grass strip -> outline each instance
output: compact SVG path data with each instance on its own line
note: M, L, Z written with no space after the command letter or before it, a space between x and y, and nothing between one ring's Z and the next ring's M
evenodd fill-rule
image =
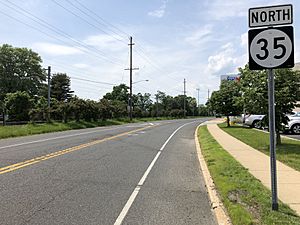
M14 137L25 136L29 135L46 133L62 131L77 129L92 128L101 126L120 125L130 123L146 122L164 120L178 119L179 118L165 117L140 118L136 119L136 118L131 121L127 118L123 118L111 120L99 121L92 122L82 121L77 122L75 121L71 121L67 123L54 122L50 123L43 123L39 124L31 123L24 125L0 126L0 139ZM194 116L189 118L195 118Z
M208 131L206 126L199 127L198 134L199 140L202 152L221 199L234 225L248 225L252 224L277 225L300 224L300 217L291 209L286 205L280 202L279 203L279 211L271 211L271 192L257 179L253 176L225 150L218 144Z
M260 151L269 156L269 133L267 133L250 128L247 127L237 126L226 127L226 123L221 123L223 124L219 124L219 127L226 132L239 140ZM276 156L278 160L287 165L293 168L298 171L300 171L300 142L295 140L295 141L290 139L282 138L282 144L276 146Z

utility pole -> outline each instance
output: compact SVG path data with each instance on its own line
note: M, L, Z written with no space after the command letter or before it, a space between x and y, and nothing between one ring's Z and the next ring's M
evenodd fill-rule
M51 85L50 87L51 83L51 66L48 66L48 70L47 68L48 72L48 109L50 109L50 104L51 102L50 103L51 99L50 101L51 91Z
M184 119L186 116L186 79L184 79Z
M208 88L208 96L207 101L209 101L210 95L210 90ZM210 111L208 109L208 116L210 116Z
M49 123L50 120L50 105L51 101L50 103L51 99L50 101L51 97L51 66L47 66L49 67L46 69L48 73L47 82L48 80L48 106L47 119Z
M198 88L196 89L198 93L198 113L199 115L197 116L200 116L200 106L199 97L200 89Z
M156 95L156 117L158 117L158 111L159 113L158 106L158 95Z
M132 68L132 46L135 45L132 40L132 37L130 37L130 43L128 44L130 48L130 54L129 69L125 69L125 70L129 70L130 72L130 87L129 104L129 118L131 122L132 120L132 72L133 70L137 70L140 68Z

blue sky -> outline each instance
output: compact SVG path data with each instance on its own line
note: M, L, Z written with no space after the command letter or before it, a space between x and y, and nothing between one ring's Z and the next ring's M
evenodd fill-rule
M247 52L248 8L261 6L292 3L294 8L295 52L296 62L300 62L300 36L298 32L300 23L296 15L300 15L300 1L277 1L251 0L245 1L223 0L154 0L150 1L132 0L123 1L118 0L7 0L0 3L0 44L7 43L17 47L29 47L41 55L45 67L51 64L53 72L66 72L71 78L71 84L75 94L83 98L98 100L105 93L112 90L112 84L129 83L129 72L124 70L128 65L129 57L128 36L132 36L135 43L133 55L134 67L139 67L139 71L134 71L133 82L142 81L133 85L133 92L148 92L153 94L160 90L172 95L182 94L183 88L183 79L187 79L187 94L197 98L196 88L200 88L200 103L206 103L208 89L212 91L218 89L221 75L225 74L236 73L238 67L244 66L248 59ZM86 82L75 78L87 79L97 82ZM95 15L86 10L92 10ZM111 84L99 84L105 82ZM47 22L46 26L43 21Z

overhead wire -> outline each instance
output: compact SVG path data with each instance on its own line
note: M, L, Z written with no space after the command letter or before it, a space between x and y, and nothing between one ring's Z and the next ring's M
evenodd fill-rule
M167 74L158 66L149 58L142 47L143 46L138 46L138 48L144 55L135 50L133 50L151 65L161 72L162 72L165 74L161 76L166 76L173 80L178 81L178 80L173 77L172 77ZM113 25L107 22L101 17L97 15L97 14L87 7L77 0L74 0L76 3L96 17L103 21L105 23L115 28L120 32L124 34L128 37L130 36L125 32ZM88 14L78 7L73 3L69 0L64 0L66 1L74 7L85 15L97 21L98 20ZM53 1L56 3L58 2L55 0L51 0ZM115 34L119 35L119 34L113 31ZM63 8L66 10L67 10L64 6ZM60 4L59 5L62 7ZM72 14L74 15L73 12ZM101 24L103 24L102 22Z
M122 38L123 39L116 38L115 36L111 36L115 39L123 43L127 44L127 42L124 42L123 37L121 36L110 28L103 24L104 23L99 22L97 18L94 17L87 13L79 7L75 5L72 1L68 0L64 0L67 2L82 13L93 20L95 22L100 25L104 25L105 26L113 33ZM102 29L100 30L108 35L110 35L110 34ZM83 5L79 3L80 5L80 6L84 7L85 10L87 8ZM77 1L76 1L77 3L79 2Z
M116 62L116 60L120 60L115 58L114 59L115 61L110 60L107 56L107 53L103 52L96 48L75 39L71 36L65 32L58 28L57 28L46 21L34 15L28 11L20 7L12 2L8 0L6 1L8 2L2 2L5 6L23 15L42 26L56 33L57 34L74 42L82 48L78 48L77 46L71 46L87 53L95 55L95 53L102 58L102 59L111 63L121 65L120 63ZM69 43L64 40L60 39L45 32L40 29L26 23L10 15L6 14L6 16L8 16L13 19L17 20L19 22L48 36L65 44L69 45ZM10 6L6 3L9 3L15 7ZM4 14L6 13L1 12Z
M130 35L116 26L110 23L104 19L92 10L81 3L81 2L77 0L73 0L73 1L78 3L82 8L86 9L86 10L97 18L101 20L101 22L102 20L104 24L108 24L108 26L110 26L117 30L121 33L122 33L127 37L131 36Z
M19 14L21 10L32 17L34 18L27 17L39 24L44 26L46 24L47 27L56 33L58 33L62 36L76 42L76 43L80 45L85 49L80 48L78 49L81 51L85 51L86 47L90 48L90 46L88 45L83 45L69 35L63 31L53 26L47 22L39 18L27 11L19 7L15 4L8 0L6 1L14 5L15 7L19 8ZM41 29L37 28L18 19L3 12L0 12L3 14L27 26L42 33L47 36L59 41L62 42L66 43L66 42L41 30ZM144 50L140 47L138 47L138 48L140 52L136 51L135 52L139 55L157 70L161 72L163 72L163 70L156 65L147 55ZM93 25L83 18L70 10L69 10L54 0L51 0L55 3L66 10L73 15L82 19L89 24L94 27L96 26L94 25ZM178 81L178 80L164 73L165 74L161 74L161 76L167 76L172 79L176 81ZM78 1L74 0L78 3L83 7L85 7L85 9L90 10ZM16 10L14 8L9 6L6 3L6 7L8 7L14 10ZM109 35L109 34L98 27L96 28L99 29L103 32ZM116 62L113 62L109 60L109 62L116 64ZM82 12L82 11L78 7L76 8ZM117 30L121 31L122 33L124 32L119 29ZM70 3L70 2L71 1L67 0L66 1ZM94 13L92 13L96 15L98 14ZM71 3L73 6L75 5ZM25 14L21 12L23 15ZM122 65L120 64L118 63L118 65ZM94 47L93 50L95 50Z
M77 14L71 10L67 8L58 2L59 1L54 0L50 0L66 11L76 17L80 19L89 25L112 37L119 41L120 41L124 42L123 41L111 35L107 32L94 24L88 21L88 20ZM74 4L69 1L66 1L70 4L74 6Z

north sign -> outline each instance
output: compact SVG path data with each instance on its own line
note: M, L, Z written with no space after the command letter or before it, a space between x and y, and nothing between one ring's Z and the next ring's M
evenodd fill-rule
M252 70L273 69L276 68L290 68L294 67L294 49L293 26L284 26L282 27L271 28L257 29L253 29L248 31L249 46L249 68Z
M250 8L249 11L249 27L252 28L257 27L272 26L283 25L292 24L293 22L293 8L291 4L287 4L289 5L281 5L264 7Z

